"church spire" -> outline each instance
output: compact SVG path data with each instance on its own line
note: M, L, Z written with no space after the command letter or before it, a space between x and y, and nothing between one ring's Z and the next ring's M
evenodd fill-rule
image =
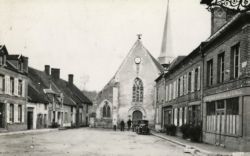
M170 23L170 0L168 0L167 3L167 9L165 22L163 34L161 49L160 56L159 55L158 60L162 65L165 64L170 64L170 63L173 59L172 49L172 45L171 40L172 40L171 36Z

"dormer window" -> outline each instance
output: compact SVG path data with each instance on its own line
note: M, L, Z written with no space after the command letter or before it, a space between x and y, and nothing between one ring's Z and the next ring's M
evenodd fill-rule
M5 64L4 61L4 55L1 55L0 58L0 66L4 65Z
M23 64L20 60L18 67L19 71L23 71Z

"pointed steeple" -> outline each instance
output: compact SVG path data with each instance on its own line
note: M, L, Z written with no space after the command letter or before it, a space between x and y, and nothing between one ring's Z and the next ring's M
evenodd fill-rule
M170 64L170 63L173 59L172 45L171 40L172 42L170 24L170 0L168 0L167 3L167 9L165 22L163 34L161 49L160 56L159 54L158 60L162 65L166 64Z

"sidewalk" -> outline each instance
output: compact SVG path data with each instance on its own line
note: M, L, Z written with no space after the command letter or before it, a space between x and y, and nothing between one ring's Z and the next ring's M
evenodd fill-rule
M163 133L159 133L154 131L151 131L152 135L161 138L178 145L184 147L184 151L187 151L193 155L198 156L250 156L250 153L245 153L231 150L216 146L203 143L197 143L186 140L179 137L173 136L169 136Z
M0 133L0 136L5 136L19 134L29 134L38 133L42 133L49 132L58 131L58 129L37 129L35 130L28 130L20 131L8 132L4 132Z

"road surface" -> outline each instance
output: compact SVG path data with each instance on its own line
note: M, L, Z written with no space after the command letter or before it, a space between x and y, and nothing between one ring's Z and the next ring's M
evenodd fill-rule
M0 156L68 156L187 156L190 154L183 154L183 148L164 140L151 135L137 135L136 133L127 131L123 132L100 129L80 128L82 129L76 129L53 131L53 132L25 134L17 134L6 136L0 136Z

